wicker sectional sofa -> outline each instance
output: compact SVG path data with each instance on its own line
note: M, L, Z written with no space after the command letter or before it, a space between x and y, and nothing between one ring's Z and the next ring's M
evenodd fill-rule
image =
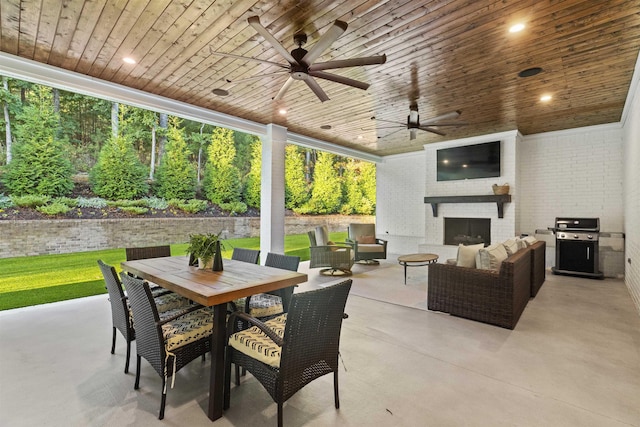
M511 329L515 327L530 297L536 294L544 282L545 242L539 241L533 245L518 251L503 261L498 271L461 267L454 265L438 263L429 266L428 293L428 310L439 311L462 317Z

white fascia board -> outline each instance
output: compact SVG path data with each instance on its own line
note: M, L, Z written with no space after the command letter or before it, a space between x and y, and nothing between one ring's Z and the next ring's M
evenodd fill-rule
M314 138L290 132L289 131L287 141L293 144L309 148L312 148L328 152L339 155L358 159L376 163L380 163L383 162L383 157L376 155L345 147L340 146Z

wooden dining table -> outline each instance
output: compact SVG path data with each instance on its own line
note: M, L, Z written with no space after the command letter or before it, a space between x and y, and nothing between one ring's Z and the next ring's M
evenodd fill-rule
M223 413L224 365L227 303L235 299L284 288L308 281L306 274L227 259L223 261L224 271L216 271L189 266L189 258L185 256L175 256L171 257L154 258L122 262L121 265L123 270L170 290L205 306L214 306L214 325L212 337L210 384L208 416L212 421L219 419Z

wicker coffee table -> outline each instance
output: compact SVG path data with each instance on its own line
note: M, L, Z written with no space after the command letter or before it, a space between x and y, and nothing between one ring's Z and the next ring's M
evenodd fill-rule
M438 255L429 253L416 253L414 254L403 255L397 258L399 263L404 266L404 283L406 286L407 267L413 267L426 266L432 263L435 263L438 259Z

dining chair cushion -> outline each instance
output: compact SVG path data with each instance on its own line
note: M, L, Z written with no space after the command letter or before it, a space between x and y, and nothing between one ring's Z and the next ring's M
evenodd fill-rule
M254 326L250 328L234 333L229 338L229 345L246 355L275 368L280 367L281 348L263 332L258 327ZM283 337L286 323L287 314L286 313L265 322L265 325L274 331L279 337Z
M210 335L213 330L213 316L210 310L204 309L194 311L161 326L165 343L165 350L169 352L185 345L199 340Z
M158 296L154 298L159 315L161 319L165 319L171 317L188 308L191 304L190 300L174 293L170 292L170 293ZM135 328L134 323L133 311L132 311L129 303L127 301L127 305L129 312L129 319L132 328Z
M278 296L269 294L256 294L251 297L249 310L248 314L254 317L267 317L283 313L282 299ZM234 301L237 308L242 311L245 311L246 302L246 298L241 298Z

